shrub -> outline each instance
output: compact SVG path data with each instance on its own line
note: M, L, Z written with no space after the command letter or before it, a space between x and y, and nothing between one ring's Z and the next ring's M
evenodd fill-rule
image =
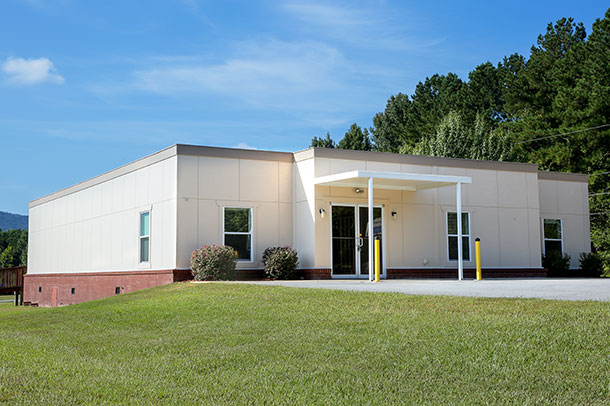
M602 277L610 277L610 252L606 251L604 252L598 252L599 257L600 256L602 263Z
M552 277L563 276L567 276L569 270L571 257L567 254L563 254L559 252L551 252L542 256L542 263L543 267L547 269L547 275Z
M283 247L270 247L264 250L263 257L264 270L267 277L273 279L293 279L296 275L298 260L297 251L290 247L287 246Z
M596 253L586 253L582 252L579 257L580 270L583 276L590 276L597 277L602 276L603 272L603 262L601 257Z
M235 270L236 262L236 254L233 248L228 246L206 245L194 251L191 257L191 270L195 280L227 280L232 278Z

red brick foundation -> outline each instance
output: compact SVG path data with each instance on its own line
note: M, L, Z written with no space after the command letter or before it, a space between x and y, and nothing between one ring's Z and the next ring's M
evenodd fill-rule
M94 300L116 295L117 290L122 293L153 287L176 282L191 280L192 276L190 269L173 269L173 270L106 272L38 274L25 274L24 279L24 303L35 306L50 307L61 306ZM309 269L299 270L298 278L313 279L331 279L331 269L321 268L323 269ZM264 273L262 269L238 269L235 276L235 280L255 280L264 278Z
M264 269L236 269L234 279L237 280L259 280L265 278Z
M25 274L24 279L24 304L48 307L60 306L104 298L117 294L117 288L122 293L153 287L179 281L190 279L190 270L159 270L155 271L98 272L94 273L54 274Z
M122 293L148 288L181 281L192 280L190 269L174 269L172 270L108 272L61 274L24 274L24 303L36 306L52 307L78 303L108 297L117 294L117 289ZM457 278L457 269L429 269L387 269L388 279L447 278ZM513 269L483 269L483 278L540 277L546 277L546 270L541 268L525 269L511 268ZM327 268L299 269L297 279L331 279L331 269ZM263 269L237 270L236 274L236 280L255 280L264 278ZM475 273L474 269L464 269L464 278L474 278Z
M331 279L331 268L314 268L312 269L303 269L299 270L298 275L300 278L312 280L320 280Z
M431 278L448 279L450 278L457 279L457 269L445 269L439 268L435 269L429 268L422 268L420 269L387 269L388 279L408 279ZM497 269L491 268L489 269L482 269L482 275L483 279L490 278L507 278L530 277L547 277L546 269L540 268L523 269L519 268L499 268ZM464 278L475 278L475 269L464 269Z
M307 279L312 280L327 279L331 279L331 269L327 268L315 268L311 269L301 269L297 270L296 279ZM235 280L256 280L265 279L266 277L263 269L237 269L235 273Z

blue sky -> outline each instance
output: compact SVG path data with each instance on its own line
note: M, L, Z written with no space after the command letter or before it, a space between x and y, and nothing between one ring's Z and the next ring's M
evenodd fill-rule
M568 15L585 24L588 34L594 19L603 17L608 1L517 1L497 3L486 1L377 1L361 2L152 0L148 1L2 0L0 7L0 199L0 210L26 214L29 201L177 143L292 151L308 148L311 138L329 133L338 140L353 122L369 127L374 114L383 110L387 97L398 92L412 93L417 82L434 73L454 72L463 78L478 64L487 61L495 63L514 51L527 55L538 34L544 32L547 23Z

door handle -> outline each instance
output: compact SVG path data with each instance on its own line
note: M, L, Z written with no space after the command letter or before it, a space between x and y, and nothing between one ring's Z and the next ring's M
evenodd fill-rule
M361 248L364 244L364 239L361 237L359 237L358 240L358 247Z

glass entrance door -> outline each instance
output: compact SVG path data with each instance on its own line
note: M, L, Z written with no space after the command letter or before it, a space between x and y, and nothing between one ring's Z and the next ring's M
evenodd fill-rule
M368 278L369 272L369 251L368 206L364 205L342 206L333 204L331 212L332 219L331 232L332 266L332 275L337 277ZM382 239L383 231L382 207L373 207L373 238L378 236ZM382 275L383 273L383 254L382 256ZM382 249L383 253L383 238L382 241Z
M355 238L356 234L355 207L351 206L332 206L332 274L338 276L355 276L357 272L356 267L356 250L357 242Z

